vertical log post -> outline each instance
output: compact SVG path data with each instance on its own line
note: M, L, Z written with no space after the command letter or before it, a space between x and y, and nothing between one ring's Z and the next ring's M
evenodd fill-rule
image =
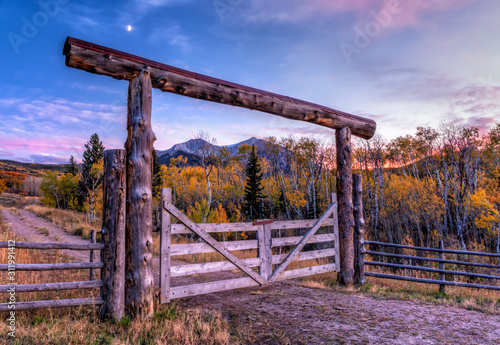
M338 215L338 207L334 211L332 215L333 223L334 234L335 238L334 242L335 248L335 256L336 272L340 272L340 240L339 236ZM335 193L331 193L331 202L332 204L337 203L337 194ZM340 275L340 273L337 274Z
M337 171L337 186L339 218L340 252L340 267L339 282L341 285L350 286L353 284L354 270L354 244L353 240L354 226L354 222L352 198L352 165L351 132L348 126L336 131Z
M353 212L354 216L354 250L355 254L354 269L354 284L358 285L362 285L365 283L364 260L364 230L365 224L363 214L362 187L362 176L359 174L353 174L353 202L354 208Z
M95 231L93 228L90 233L90 242L91 244L95 244L96 242L96 236ZM90 281L95 280L95 269L90 269L89 278ZM91 262L91 263L95 261L95 255L94 250L90 250L90 255L89 262Z
M261 261L259 268L259 273L264 279L268 280L271 275L272 275L273 271L272 261L271 224L270 222L266 223L265 221L259 229L257 234L259 250L258 254Z
M154 288L152 267L153 257L152 222L152 158L153 144L156 139L152 129L151 120L152 96L152 86L149 69L145 68L133 79L129 83L127 129L128 127L128 137L125 145L127 157L126 167L127 175L126 228L126 259L125 302L127 311L131 317L146 319L153 315L153 304Z
M101 290L101 296L105 302L101 310L100 315L102 319L110 319L119 320L124 316L125 298L125 218L126 193L125 150L108 150L104 151L104 204L103 225L101 235L104 248L101 252L101 260L105 263L101 271L101 278L103 281L103 286Z
M439 292L444 293L445 291L445 286L447 285L441 284L439 286ZM444 273L440 273L439 276L439 280L444 281L445 281L445 275ZM444 249L444 243L441 239L439 242L439 249ZM445 266L443 262L440 262L439 264L439 268L440 270L444 270L445 268ZM444 254L443 252L440 252L438 253L439 259L444 259Z
M162 188L161 205L161 221L160 244L160 297L161 303L168 303L170 300L170 291L171 255L171 214L164 208L164 203L172 203L172 190L169 188Z

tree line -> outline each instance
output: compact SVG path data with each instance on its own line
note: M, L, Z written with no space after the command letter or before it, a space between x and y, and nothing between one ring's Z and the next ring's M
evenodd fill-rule
M439 240L445 240L449 246L466 249L500 251L500 123L495 125L486 135L480 135L479 129L448 122L436 128L419 126L413 135L402 136L389 141L378 135L370 140L354 140L352 149L354 170L363 176L363 200L368 239L435 247ZM267 218L280 219L310 219L319 217L326 209L335 190L336 159L334 145L309 137L267 137L263 155L258 156L255 147L243 144L234 155L229 154L228 148L216 149L211 145L217 141L205 133L200 133L197 165L188 165L185 157L172 158L169 165L159 165L155 154L152 169L153 174L154 222L159 227L161 187L172 188L174 203L196 222L233 222ZM104 149L95 134L86 146L83 168L77 173L69 171L72 163L68 164L68 172L62 176L47 175L42 184L42 191L46 200L55 206L88 211L90 219L102 214L102 153Z

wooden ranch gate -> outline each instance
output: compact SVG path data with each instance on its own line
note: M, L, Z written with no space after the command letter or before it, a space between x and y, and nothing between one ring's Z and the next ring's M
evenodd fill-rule
M153 144L156 139L151 122L152 88L193 98L265 112L289 119L309 122L336 130L337 162L338 225L339 229L338 254L335 258L341 284L350 285L354 283L355 277L354 231L355 227L353 196L351 134L369 140L377 130L375 121L316 104L184 70L123 52L73 38L68 37L63 50L67 66L129 82L128 97L127 126L128 135L124 150L113 150L108 153L109 173L106 177L103 236L105 248L103 283L104 317L120 319L126 309L128 314L134 317L147 318L154 314L153 302L154 292L152 265L153 261L151 170ZM287 276L286 269L317 229L319 223L313 225L311 229L272 273L269 263L281 261L269 257L269 247L259 246L262 252L267 251L265 265L259 261L260 275L253 271L250 264L236 258L223 245L212 240L203 226L191 223L180 214L174 215L192 231L205 240L213 249L223 253L230 262L248 275L253 284L264 285ZM169 258L164 256L161 261L164 268L161 279L164 287L169 277L167 270ZM330 213L317 221L324 221L334 212L337 206L333 205L328 209ZM261 230L260 241L268 241L271 235ZM168 253L168 236L164 236L162 242ZM177 212L166 202L167 213ZM164 298L168 299L177 290L172 290Z
M332 194L332 201L327 210L319 219L307 220L277 221L267 220L250 223L196 224L172 204L171 189L162 189L162 215L160 261L161 291L161 303L167 303L172 299L247 287L264 286L276 281L330 272L340 271L339 256L339 238L336 194ZM249 276L212 282L171 287L171 278L199 274L214 273L237 269ZM215 251L220 253L227 261L171 266L171 257L183 255L206 253ZM210 233L231 233L240 232L256 233L256 239L248 240L217 242ZM206 243L171 244L171 235L195 234ZM286 270L292 262L321 259L335 258L335 262ZM304 229L310 228L304 236L272 238L272 230ZM258 249L258 256L254 258L240 259L231 251L242 251ZM322 243L334 243L328 248L302 252L306 244ZM273 255L273 247L288 247L295 246L289 253ZM329 225L334 231L317 235L318 229ZM172 224L172 216L178 220L180 224ZM258 273L252 269L258 266Z

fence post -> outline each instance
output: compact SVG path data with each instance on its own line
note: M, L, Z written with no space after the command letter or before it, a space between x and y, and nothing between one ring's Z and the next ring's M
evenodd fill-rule
M259 258L261 261L259 268L259 274L267 281L271 275L273 271L272 260L272 255L271 222L273 221L263 221L261 227L259 228L257 233L259 250Z
M341 285L350 286L353 284L354 270L354 222L352 196L353 189L352 182L352 159L351 136L351 132L348 126L336 131L337 167L337 183L338 205L339 228L340 242L340 267L339 282Z
M441 284L439 286L439 292L444 293L445 291L445 286L447 285ZM439 276L439 280L444 281L445 281L445 275L444 273L440 273ZM444 243L441 239L439 242L439 249L444 249ZM439 264L439 268L440 270L444 270L445 268L445 266L443 262L440 262ZM439 252L438 255L439 259L444 259L444 254L443 252Z
M172 188L162 188L161 201L161 220L160 243L160 303L168 303L170 300L170 289L171 259L171 215L165 208L163 203L172 203Z
M126 195L125 150L106 150L104 153L104 203L103 224L101 236L104 247L101 253L101 259L104 263L104 267L101 271L101 278L103 282L103 286L101 290L101 297L105 301L100 314L102 319L111 319L120 320L124 315L124 307L125 295L124 291L125 277L125 213Z
M90 242L91 244L95 244L96 242L96 234L94 229L92 229L90 233ZM95 280L95 271L94 269L90 269L89 278L90 281ZM90 250L90 255L89 262L93 263L95 259L95 257L94 250Z
M363 214L362 187L362 176L359 174L353 174L353 194L354 216L354 253L355 251L354 260L354 284L358 285L362 285L365 283L364 260L364 228L365 224Z
M339 279L340 271L340 247L339 249L340 243L339 235L338 218L338 207L334 211L332 215L334 232L335 240L334 239L335 249L335 260L337 276L337 280ZM331 193L331 202L332 204L337 203L337 194L335 193Z
M129 82L127 127L128 135L125 147L127 152L126 167L127 175L126 179L127 183L125 241L126 250L125 299L126 308L130 316L140 319L146 319L152 317L154 312L154 289L153 268L152 203L152 160L153 144L156 139L151 122L152 96L152 83L149 69L145 68Z

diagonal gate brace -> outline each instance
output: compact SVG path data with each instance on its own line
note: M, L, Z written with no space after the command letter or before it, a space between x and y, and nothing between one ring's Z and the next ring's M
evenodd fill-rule
M299 253L311 238L323 224L331 215L337 208L337 202L334 202L320 218L316 222L312 228L308 231L297 245L289 254L286 258L276 269L271 276L268 281L270 283L276 281L277 279L294 259Z
M254 280L261 285L267 285L267 280L254 271L240 259L230 252L227 248L222 245L190 219L172 204L168 203L164 203L164 208L175 217L182 223L200 237L208 244L235 265L248 275Z

